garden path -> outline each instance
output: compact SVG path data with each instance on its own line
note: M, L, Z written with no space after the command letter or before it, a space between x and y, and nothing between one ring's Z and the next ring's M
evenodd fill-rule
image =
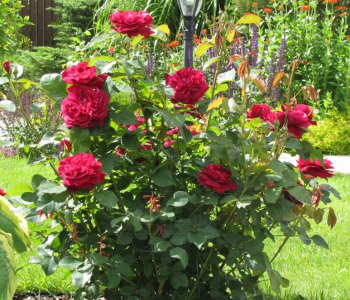
M335 156L331 155L324 155L324 158L327 159L332 162L334 167L334 171L338 173L345 173L350 174L350 155L339 155ZM280 156L280 161L284 161L294 164L292 165L296 165L299 158L299 156L293 156L293 158L290 154L284 153Z

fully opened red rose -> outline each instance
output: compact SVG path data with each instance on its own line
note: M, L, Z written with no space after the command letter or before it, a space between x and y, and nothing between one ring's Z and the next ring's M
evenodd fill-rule
M92 88L102 89L104 82L107 77L105 73L97 76L95 66L89 67L87 62L82 62L77 65L67 68L62 74L62 80L69 84L73 84L86 85Z
M205 93L209 88L204 76L203 72L189 68L184 68L173 73L175 74L165 76L166 81L166 85L171 86L175 91L175 92L171 100L174 103L195 104L203 97Z
M289 108L287 119L287 124L288 132L292 133L296 139L300 139L305 131L306 132L305 128L309 127L310 125L316 123L312 119L312 112L310 108L306 108L305 106L298 105L293 109ZM280 124L279 128L283 127L286 115L286 105L282 105L282 111L278 111L269 115L269 120L273 125L277 118Z
M93 127L97 124L103 126L105 119L108 113L107 105L109 102L109 97L103 90L88 88L84 86L78 86L74 85L68 88L69 94L62 102L61 107L61 115L65 122L66 128L72 128L73 126L77 126L81 128L89 128Z
M232 191L236 189L237 185L236 183L231 181L231 176L232 174L230 170L226 168L219 164L210 164L204 169L197 173L198 176L197 181L209 189L215 190L221 194L227 191Z
M322 166L317 158L312 162L311 158L310 158L306 161L302 160L304 159L299 158L297 162L297 168L304 174L310 175L314 177L327 178L331 178L334 174L332 168L333 170L332 162L326 159L323 159L324 165L324 167Z
M60 161L58 169L58 173L62 178L64 180L63 183L69 191L76 191L86 189L92 190L95 185L104 181L106 173L103 173L101 170L102 164L96 160L92 154L88 153L82 153L77 155L67 157Z
M271 110L269 106L265 104L256 104L252 106L251 110L247 112L247 117L251 119L252 118L260 118L265 121L267 121L270 114L271 114Z
M141 35L145 37L145 38L149 38L150 34L155 33L151 29L153 18L145 11L136 12L132 11L119 11L108 16L110 20L115 26L111 26L112 29L117 31L123 34L127 34L129 38L134 36Z

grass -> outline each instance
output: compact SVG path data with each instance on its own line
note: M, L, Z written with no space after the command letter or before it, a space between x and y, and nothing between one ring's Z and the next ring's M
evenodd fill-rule
M308 246L304 244L297 238L291 239L282 250L280 254L273 264L274 269L278 270L282 276L290 279L290 287L283 289L281 294L272 297L267 299L290 300L300 300L304 299L311 300L350 299L350 261L347 256L347 248L350 243L350 212L349 208L350 190L350 175L339 174L329 179L329 183L341 193L343 200L334 199L331 205L335 210L337 217L337 224L332 230L327 226L326 219L318 226L310 219L311 227L309 235L319 234L329 243L329 251L312 244ZM74 292L75 288L71 283L70 273L67 269L59 268L52 276L46 276L39 265L33 265L27 263L31 256L36 256L35 244L32 251L16 256L17 267L23 267L18 272L18 293L33 292L48 293L54 295L62 293L70 294ZM0 179L0 188L7 190L19 183L30 184L32 175L39 173L52 179L53 174L50 168L39 165L27 165L25 160L17 157L5 158L0 158L0 170L8 170ZM267 239L265 250L270 258L275 253L284 237L277 237L275 243ZM35 225L32 231L36 232L41 231L51 230L48 223L41 225ZM267 294L273 294L267 281L260 283L261 290Z
M64 268L58 268L56 272L50 276L46 276L40 265L35 265L28 262L30 257L37 256L36 247L39 244L33 244L32 249L25 253L19 254L16 253L16 264L19 271L17 272L18 282L17 292L22 293L26 293L30 292L37 293L42 293L55 295L63 293L66 294L71 294L76 289L71 282L70 272ZM37 164L28 165L26 159L23 159L16 156L7 158L0 157L0 170L2 170L2 175L0 178L0 188L6 191L18 184L30 184L32 176L35 174L40 174L48 178L54 178L53 171L48 167ZM51 230L48 223L37 225L29 224L32 239L40 243L37 238L36 231L47 231ZM36 233L32 233L35 229Z
M280 254L273 264L273 268L279 271L282 276L290 280L290 287L283 289L282 293L278 296L276 294L276 299L291 300L307 299L311 300L350 299L350 261L347 255L347 248L350 243L350 213L349 209L350 191L348 188L350 185L350 175L337 174L337 175L329 179L329 183L340 192L343 200L332 199L331 207L334 209L337 217L337 225L332 229L328 226L326 216L321 224L317 225L310 219L311 229L308 236L318 234L324 238L329 246L329 250L319 247L314 244L306 245L302 243L298 237L291 239L282 250ZM270 258L275 253L284 238L279 236L274 244L270 239L266 244L265 250ZM262 290L267 293L272 293L267 283L261 283Z

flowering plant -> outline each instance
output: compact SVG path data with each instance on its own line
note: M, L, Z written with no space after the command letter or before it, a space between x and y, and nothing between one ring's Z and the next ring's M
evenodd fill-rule
M46 274L51 275L59 265L72 270L73 283L79 288L73 299L96 299L102 285L106 299L243 299L258 294L257 284L266 272L275 291L288 285L288 280L272 267L272 263L290 237L298 236L305 245L312 243L327 248L327 244L320 235L309 236L310 222L320 223L326 211L331 228L337 222L333 209L327 206L319 207L320 200L327 205L331 194L340 197L330 185L317 183L318 174L331 174L326 170L331 166L311 144L302 140L302 135L313 121L311 107L296 105L297 94L292 96L290 88L284 97L281 112L266 105L254 106L257 94L266 92L257 68L257 52L252 52L232 55L233 32L252 23L259 23L260 18L250 13L234 25L219 21L215 30L222 42L203 43L198 46L196 54L201 57L208 49L217 54L205 63L202 70L180 69L169 74L149 73L140 59L135 57L119 60L103 57L96 57L68 68L60 75L51 74L43 76L41 83L46 92L61 104L61 113L66 125L57 133L44 135L38 146L61 142L62 149L58 162L52 163L52 157L39 157L36 161L49 160L57 178L53 181L36 174L19 201L29 206L26 217L29 221L39 223L50 217L56 230L37 248L39 256L31 260L41 264ZM280 153L288 149L298 153L301 159L314 161L301 173L293 165L279 160ZM285 237L273 258L264 253L264 242L267 238L274 240L274 228L280 228ZM271 85L274 89L283 80L289 88L299 60L291 63L291 72L278 72ZM128 92L134 99L122 104L112 98L121 91ZM135 48L140 39L129 40L129 32L116 27L117 31L127 35L125 44ZM110 16L117 27L123 17L119 14ZM233 85L237 88L234 97L229 96ZM318 173L310 172L313 164L317 165ZM205 71L214 68L211 73Z

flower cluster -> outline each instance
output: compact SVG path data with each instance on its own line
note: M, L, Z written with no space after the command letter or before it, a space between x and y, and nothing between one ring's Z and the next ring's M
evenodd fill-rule
M295 138L300 139L302 135L310 125L317 125L317 121L313 121L313 113L311 109L308 105L302 104L298 104L293 108L289 105L287 111L287 105L283 104L281 107L281 111L272 112L269 107L265 104L257 104L252 107L250 111L247 112L247 117L251 119L252 118L259 118L264 121L267 121L273 124L278 120L279 122L279 128L282 128L286 122L289 134L290 132Z
M61 115L65 122L66 128L72 128L73 126L77 126L81 128L90 128L96 125L104 126L104 120L108 113L107 105L109 102L109 97L103 90L104 81L107 77L106 73L97 76L95 67L89 67L86 61L74 66L70 67L63 72L62 78L66 83L73 84L68 88L69 94L62 102L61 107Z

